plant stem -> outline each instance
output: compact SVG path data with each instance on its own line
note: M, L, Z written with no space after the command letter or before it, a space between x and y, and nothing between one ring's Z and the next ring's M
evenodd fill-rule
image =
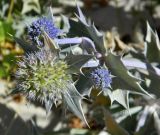
M14 0L10 0L9 11L8 9L7 21L10 21L12 12L14 5Z
M59 39L55 39L56 43L57 43L61 46L59 47L66 47L64 46L69 47L68 44L72 45L71 44L73 45L74 43L75 45L78 44L84 44L83 47L88 51L87 49L90 49L94 51L95 53L96 51L96 49L94 44L92 40L86 37L77 37L73 38L69 38Z

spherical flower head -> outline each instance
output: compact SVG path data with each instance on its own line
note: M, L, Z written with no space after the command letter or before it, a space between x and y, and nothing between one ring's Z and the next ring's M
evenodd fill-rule
M28 98L33 100L37 99L43 102L49 101L53 101L55 103L61 99L62 98L61 93L65 92L67 84L71 81L71 75L67 73L68 66L65 61L57 59L51 51L46 50L42 48L40 51L35 53L29 54L27 56L23 56L22 60L18 64L19 67L16 73L17 85L17 89L18 89L22 92L27 95Z
M36 43L38 39L41 35L44 30L47 34L48 34L50 38L56 38L60 32L60 29L56 28L54 25L52 20L47 18L48 17L43 17L41 18L40 18L32 23L28 28L28 34L31 40L35 42L36 40Z
M99 67L95 69L91 72L91 79L93 83L95 86L96 87L101 89L109 87L112 82L112 79L111 79L109 71L105 68L101 67Z

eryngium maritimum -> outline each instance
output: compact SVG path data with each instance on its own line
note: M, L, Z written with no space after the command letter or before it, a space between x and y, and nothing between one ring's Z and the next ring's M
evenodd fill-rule
M48 34L50 38L56 38L60 32L60 29L56 28L54 25L52 20L47 18L48 17L43 17L41 18L40 18L37 20L33 22L32 23L28 28L28 34L31 40L35 42L37 41L38 43L38 39L41 34L42 34L43 30Z
M17 85L17 89L21 92L27 95L28 98L34 100L39 100L45 103L45 105L50 102L50 104L55 103L57 101L62 99L62 93L65 92L67 86L71 81L71 75L67 73L68 66L65 61L61 60L59 60L55 57L51 51L48 51L44 49L39 50L41 51L34 53L26 55L28 56L23 56L22 60L18 64L19 67L16 73Z
M91 72L91 77L92 81L95 86L95 87L103 89L104 88L105 88L109 87L112 81L109 71L105 68L101 67L99 67L95 69Z

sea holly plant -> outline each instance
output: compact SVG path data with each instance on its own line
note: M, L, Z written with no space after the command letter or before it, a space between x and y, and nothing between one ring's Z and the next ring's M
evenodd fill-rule
M77 20L68 19L66 16L62 16L63 25L62 30L55 25L53 15L51 9L48 16L44 17L44 16L33 22L28 27L28 41L15 37L13 37L18 44L23 48L25 53L18 63L18 69L15 75L17 82L16 88L14 89L12 93L20 93L25 94L28 99L33 100L38 100L44 104L46 109L47 115L53 104L61 103L84 121L89 126L85 117L81 104L83 99L90 99L91 92L95 90L99 92L96 96L102 95L110 98L111 104L116 101L124 107L129 110L129 94L138 94L142 96L145 95L152 99L154 92L150 94L141 86L141 82L146 78L141 78L142 74L152 81L157 77L159 80L160 69L147 61L152 61L152 58L149 54L152 48L159 46L159 42L154 42L159 40L149 26L147 31L151 32L146 41L146 51L142 53L144 59L139 61L137 52L134 52L137 57L133 58L133 53L128 52L129 57L124 58L115 54L111 48L110 51L105 44L103 34L98 31L94 25L88 22L79 7L77 6L78 11ZM133 75L132 68L141 75L139 78ZM150 35L154 41L153 45L148 41ZM153 75L150 79L148 74ZM149 64L151 68L147 68ZM159 53L157 49L157 55Z

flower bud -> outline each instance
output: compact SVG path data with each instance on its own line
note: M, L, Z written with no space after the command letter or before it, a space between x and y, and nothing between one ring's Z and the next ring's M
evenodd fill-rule
M91 79L93 83L95 86L95 87L103 89L104 88L105 88L109 87L112 82L112 79L111 79L109 71L107 69L102 67L99 67L95 69L91 72Z

